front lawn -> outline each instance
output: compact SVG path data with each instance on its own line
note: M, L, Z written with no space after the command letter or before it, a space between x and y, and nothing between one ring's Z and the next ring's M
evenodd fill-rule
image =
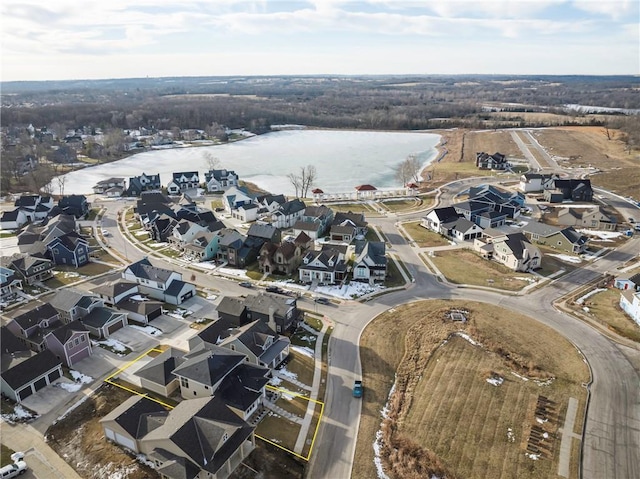
M472 251L458 249L435 252L431 259L444 276L452 283L485 286L512 291L517 291L530 284L530 280L535 282L535 277L529 273L515 272L505 266L490 260L485 260Z
M422 248L431 247L444 246L449 245L449 241L442 236L421 226L419 221L402 223L402 227L410 237L410 240L414 241L418 247Z

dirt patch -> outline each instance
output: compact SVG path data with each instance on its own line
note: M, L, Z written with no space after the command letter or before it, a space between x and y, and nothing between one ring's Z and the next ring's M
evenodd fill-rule
M131 479L151 479L160 477L154 470L138 462L133 455L128 454L121 448L105 439L99 420L114 409L131 396L128 392L109 384L105 384L97 390L95 394L87 399L64 418L50 427L45 436L48 443L67 463L77 471L79 475L86 478L99 479L126 478Z
M548 477L557 465L557 451L549 451L546 461L534 461L526 457L527 439L535 423L533 419L540 387L533 382L554 379L544 386L544 393L563 409L570 397L578 398L582 412L587 397L580 384L588 379L588 371L574 347L552 330L525 316L485 304L439 300L421 302L388 311L374 320L362 334L361 353L364 380L368 387L364 399L352 478L376 477L372 446L379 430L382 435L381 457L385 471L391 478L420 477L485 477L490 465L493 477ZM435 356L445 340L451 340L458 331L481 345L467 345L458 337L453 342L459 350L441 358ZM479 419L478 400L488 408L499 408L490 422ZM466 323L449 321L447 314L452 308L468 311ZM508 434L510 425L504 419L519 423L518 441L511 443ZM493 378L496 373L510 383L505 387L486 384L485 378ZM431 369L439 367L452 368L436 377ZM387 405L387 418L381 423L380 411ZM464 352L467 361L452 361ZM395 382L395 389L387 404L388 393ZM469 403L452 407L454 401ZM441 387L437 395L427 393ZM531 345L530 337L537 337L536 343ZM482 454L492 448L491 456ZM558 414L556 424L561 420Z

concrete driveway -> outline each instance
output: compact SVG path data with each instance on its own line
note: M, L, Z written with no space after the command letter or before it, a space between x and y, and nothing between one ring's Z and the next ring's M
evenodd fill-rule
M52 410L62 405L72 399L75 393L63 389L62 384L75 385L74 381L64 377L58 379L51 384L22 401L22 404L29 409L34 411L41 415L47 414ZM83 385L78 390L85 386Z

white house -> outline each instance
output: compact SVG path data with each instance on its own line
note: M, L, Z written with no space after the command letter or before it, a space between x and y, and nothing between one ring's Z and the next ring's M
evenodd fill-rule
M223 191L231 187L238 186L238 182L239 178L235 171L223 169L213 169L205 173L205 181L207 192L214 192Z
M619 304L626 314L630 316L632 320L640 326L640 292L635 292L634 290L630 289L622 291Z

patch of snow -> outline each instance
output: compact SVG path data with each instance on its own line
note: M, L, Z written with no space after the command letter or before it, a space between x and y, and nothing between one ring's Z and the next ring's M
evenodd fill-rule
M74 370L70 370L69 372L72 377L77 383L84 384L88 384L92 382L93 378L89 376Z
M536 278L528 277L514 277L513 279L519 280L526 281L530 283L536 283L537 281L537 279Z
M282 368L277 370L276 373L280 376L290 379L297 380L297 374L287 370L285 366Z
M148 301L148 298L145 297L139 294L137 294L132 296L131 295L130 299L141 302L144 301Z
M158 336L162 335L162 331L157 328L151 326L147 326L129 325L129 327L142 332L151 336Z
M373 444L374 454L374 463L376 468L377 474L378 479L390 479L388 475L384 472L384 468L382 462L381 456L382 444L382 430L378 430L376 433L376 438ZM388 415L388 409L389 400L394 392L396 383L394 382L389 393L387 402L381 411L381 415L383 419L386 419Z
M269 380L269 384L273 386L278 386L282 383L282 379L276 376L275 376Z
M546 380L535 380L534 382L539 386L548 386L552 384L555 378L554 379L553 377Z
M541 424L543 424L547 422L547 419L543 419L538 417L536 417L536 421Z
M619 232L605 231L594 230L584 229L577 229L578 232L584 235L597 237L603 240L611 240L623 236L623 233Z
M55 383L55 387L58 387L68 392L76 392L80 390L82 386L82 384L78 383L73 383L61 382L56 384Z
M500 377L490 377L492 378L487 378L486 381L487 382L492 385L497 387L502 385L504 381L504 378Z
M247 270L231 268L224 267L220 267L219 269L218 267L218 272L227 275L241 278L250 279L247 275Z
M515 436L513 432L512 428L509 427L507 430L507 440L512 443L515 442Z
M526 453L525 452L525 456L526 456L533 460L539 460L540 456L540 454Z
M136 231L132 234L137 237L142 236L147 236L148 234L148 232L146 231Z
M456 332L452 334L460 337L464 339L473 345L478 346L482 346L480 343L474 340L468 335L466 333L460 332Z
M290 349L295 352L311 358L313 358L315 354L314 350L308 347L295 346L291 346Z
M544 432L542 436L543 436L543 438L547 439L549 436L550 435L546 432Z
M143 454L137 454L136 456L136 460L141 463L153 469L156 467L154 462L147 459L147 457Z
M553 254L549 253L548 256L552 256L557 258L564 262L571 263L580 264L583 260L578 257L561 254Z
M162 247L167 246L167 243L151 242L153 243L148 243L147 246L152 247Z
M112 338L108 338L100 341L96 341L97 344L101 345L110 349L116 352L124 353L128 348L122 343Z
M217 299L217 295L211 294L209 294L206 298L207 300L211 300L212 301L216 299Z
M350 283L342 286L320 286L316 287L315 292L326 295L336 297L348 299L354 299L369 294L384 290L384 286L380 285L372 285L355 281L351 281Z
M606 291L606 289L604 288L596 288L577 299L576 302L578 304L583 304L585 300L594 295L600 292Z
M199 263L194 263L194 265L203 269L207 269L212 270L216 268L216 266L214 263L208 262L197 262Z
M529 381L529 378L523 376L518 374L518 373L512 371L511 373L515 376L524 381Z

